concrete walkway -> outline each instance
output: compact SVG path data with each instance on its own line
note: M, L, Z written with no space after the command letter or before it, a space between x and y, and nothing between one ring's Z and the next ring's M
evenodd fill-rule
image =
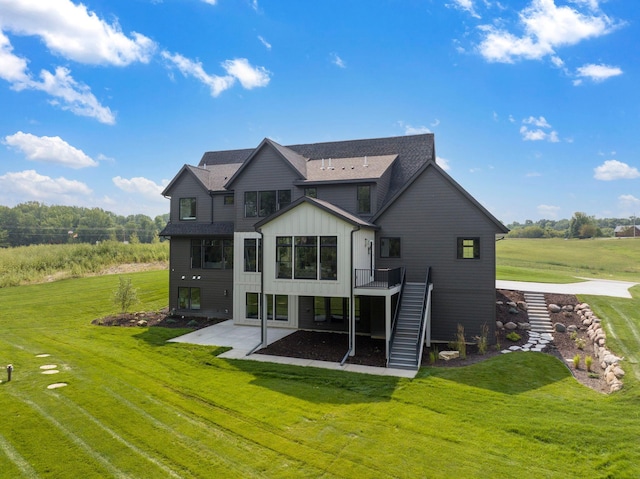
M261 342L261 328L256 326L250 326L234 325L232 319L168 340L172 342L231 347L232 349L220 355L220 358L229 359L251 360L255 361L339 370L385 376L412 378L416 375L417 371L349 364L342 366L339 363L259 354L247 354ZM268 328L267 335L268 345L295 332L295 329L273 328Z
M514 290L545 293L597 295L625 298L633 298L628 289L640 283L638 283L608 280L579 278L586 280L583 282L563 284L524 282L496 280L496 288L501 289Z

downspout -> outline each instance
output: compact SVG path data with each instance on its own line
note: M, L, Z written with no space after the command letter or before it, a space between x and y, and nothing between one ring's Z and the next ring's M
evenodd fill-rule
M260 348L267 346L267 326L264 304L264 280L264 264L263 266L264 250L261 255L259 250L264 246L262 230L256 229L260 236L259 243L257 246L257 253L259 256L260 261L258 265L260 269L260 291L258 309L258 313L261 323L261 340L257 345L246 354L247 357Z
M354 242L353 238L355 233L360 230L360 226L356 226L351 232L350 237L350 297L349 306L350 310L349 333L349 347L340 364L342 366L344 365L348 357L355 355L355 319L354 296L354 286L355 282L354 271L354 262L353 258L354 250Z

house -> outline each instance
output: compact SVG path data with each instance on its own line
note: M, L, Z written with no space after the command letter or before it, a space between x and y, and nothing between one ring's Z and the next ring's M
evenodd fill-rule
M206 152L197 166L184 165L162 194L171 199L170 221L161 234L170 238L170 265L169 306L178 314L228 318L238 325L262 326L265 345L267 326L349 333L349 355L355 355L355 335L361 334L384 338L389 366L418 368L423 344L452 341L460 324L469 342L487 324L490 343L494 338L495 316L495 236L509 231L436 163L433 134L283 146L268 138L252 149Z
M614 237L640 237L640 225L620 225L615 227L614 232Z

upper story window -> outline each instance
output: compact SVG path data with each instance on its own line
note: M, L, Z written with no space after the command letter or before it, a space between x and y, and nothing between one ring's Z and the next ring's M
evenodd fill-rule
M179 203L179 220L196 220L196 197L192 198L180 198Z
M291 190L267 190L263 191L249 191L244 194L245 217L265 217L270 215L291 203Z
M337 270L338 260L336 236L300 236L292 237L276 237L276 277L282 279L295 279L328 280L337 280Z
M471 238L461 237L457 237L457 259L480 259L480 238L476 237Z
M261 272L261 263L262 247L260 239L256 238L244 238L244 272Z
M304 188L304 195L308 197L315 198L317 198L317 188L315 187L306 187L308 188Z
M361 185L357 187L357 212L360 214L367 214L371 213L371 189L370 185Z
M233 269L233 239L209 239L201 240L191 240L191 267L194 269Z
M224 205L226 206L230 205L234 205L234 195L225 195L224 198Z
M380 256L383 258L401 258L401 238L384 237L380 239Z

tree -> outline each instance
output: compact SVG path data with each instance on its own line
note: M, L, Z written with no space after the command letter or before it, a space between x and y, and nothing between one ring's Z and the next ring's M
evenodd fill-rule
M119 284L117 289L113 293L113 301L116 306L118 306L123 314L134 304L138 302L137 293L137 289L133 288L132 283L130 278L119 277Z
M576 212L571 219L568 232L570 238L590 238L596 236L597 232L597 225L593 216L589 216L582 212Z

